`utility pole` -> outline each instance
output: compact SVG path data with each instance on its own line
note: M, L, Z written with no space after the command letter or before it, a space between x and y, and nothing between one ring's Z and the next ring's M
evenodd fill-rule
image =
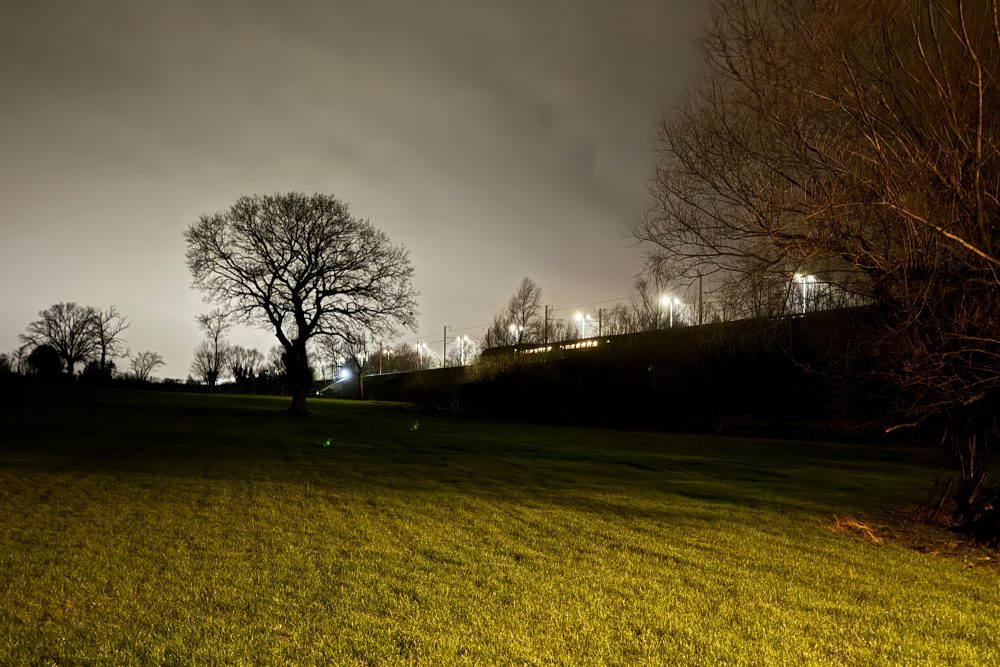
M383 372L383 351L384 341L380 339L379 344L379 374L381 375Z
M447 367L447 343L448 329L451 327L445 324L443 334L443 341L442 364L442 368Z
M703 289L702 276L699 272L698 279L699 289L698 312L698 322L699 326L703 324Z
M544 314L543 337L543 345L547 345L548 341L548 332L549 310L549 306L545 305L544 308Z
M598 307L598 337L602 336L602 316L603 308Z

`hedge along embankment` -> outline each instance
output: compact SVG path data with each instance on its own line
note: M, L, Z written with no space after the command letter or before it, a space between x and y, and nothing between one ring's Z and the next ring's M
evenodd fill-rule
M599 338L597 347L527 355L510 349L487 354L473 366L366 377L366 392L369 398L409 402L462 414L545 421L675 430L728 431L750 428L757 423L770 425L770 431L809 428L819 429L873 419L884 406L875 387L858 368L865 368L866 329L873 325L869 311L857 309L766 321L745 321Z

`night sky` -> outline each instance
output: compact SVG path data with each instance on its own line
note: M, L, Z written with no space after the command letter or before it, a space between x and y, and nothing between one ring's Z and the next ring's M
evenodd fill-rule
M128 348L157 350L167 361L157 376L186 378L194 346L202 338L192 318L210 308L190 286L182 231L201 215L227 209L240 194L296 191L333 193L411 252L420 307L419 332L403 336L440 348L443 324L475 337L527 274L540 283L546 303L565 310L627 296L642 257L628 236L629 227L646 204L657 119L681 100L698 66L696 39L705 17L702 0L539 1L471 0L277 2L7 1L0 25L0 280L4 286L0 317L0 351L9 351L38 311L62 300L118 309L133 322L126 334ZM271 334L237 329L232 341L266 350L276 342Z

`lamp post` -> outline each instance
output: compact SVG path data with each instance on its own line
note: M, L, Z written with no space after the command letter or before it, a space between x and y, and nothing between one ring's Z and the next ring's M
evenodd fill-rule
M424 357L428 359L428 368L432 367L433 360L431 355L433 354L429 347L426 343L420 343L424 354Z
M456 337L456 344L459 350L460 363L461 367L465 365L465 361L466 347L469 342L468 335L464 336L460 336Z
M675 305L679 306L683 304L679 298L665 295L660 299L660 304L668 306L669 318L669 328L673 328L674 318L674 307ZM658 322L661 316L660 311L658 311Z
M815 283L817 279L815 275L803 275L796 272L793 277L794 282L799 283L801 290L801 314L805 314L807 310L808 299L809 295L810 285Z
M443 342L442 363L442 368L447 367L447 343L448 329L451 328L449 325L444 326L442 344Z
M512 344L518 344L520 341L520 335L523 330L523 326L521 326L511 323L508 328L511 335Z

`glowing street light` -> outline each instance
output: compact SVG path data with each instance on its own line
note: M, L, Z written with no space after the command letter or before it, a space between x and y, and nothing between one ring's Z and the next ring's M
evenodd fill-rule
M518 325L512 322L509 326L509 331L511 335L512 344L516 344L520 342L521 334L523 331L523 326Z
M465 365L465 361L466 347L470 342L470 338L466 335L456 337L456 345L458 346L460 358L460 365L463 366Z
M431 367L432 363L432 357L436 356L426 343L420 343L424 354L424 357L428 359L428 367Z
M588 314L585 314L578 312L573 316L579 323L579 338L586 338L586 327L588 321L593 321L593 317Z
M810 287L809 286L817 282L816 276L812 275L803 275L796 272L793 276L793 281L800 284L801 290L801 297L802 301L801 306L801 313L805 314L807 310L807 306Z
M665 295L661 298L660 303L668 307L669 315L669 328L673 328L674 318L674 306L678 306L682 305L682 301L679 298L672 296Z

